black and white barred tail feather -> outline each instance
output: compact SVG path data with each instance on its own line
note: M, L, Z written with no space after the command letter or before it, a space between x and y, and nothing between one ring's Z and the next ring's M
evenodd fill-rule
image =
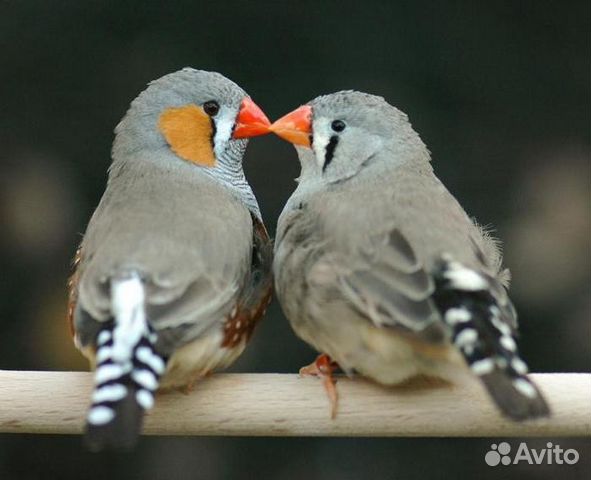
M492 398L504 415L515 420L522 420L550 415L549 407L538 389L527 377L528 367L519 356L514 338L515 312L502 286L493 278L450 260L445 260L441 265L436 275L436 290L434 294L435 303L444 320L453 329L452 340L464 357L473 373L481 379Z
M139 277L134 276L112 282L113 309L115 320L109 323L98 333L96 341L96 358L95 389L87 419L85 441L90 449L96 451L106 448L121 449L132 448L136 443L142 427L144 412L153 406L155 392L158 387L160 377L164 371L166 362L155 350L156 336L147 323L144 314L143 286Z

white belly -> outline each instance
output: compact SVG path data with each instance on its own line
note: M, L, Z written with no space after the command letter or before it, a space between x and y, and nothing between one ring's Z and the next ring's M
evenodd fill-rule
M216 331L206 336L198 338L192 342L176 350L167 363L167 368L160 382L160 387L164 389L180 387L191 384L196 379L204 376L217 369L222 369L228 366L241 354L245 347L247 340L242 340L239 344L230 348L222 347L223 335L222 331Z
M391 328L375 326L366 319L357 316L347 309L337 312L333 311L325 317L330 321L291 323L298 335L322 353L326 353L347 372L355 371L382 384L389 385L401 383L416 375L426 375L441 378L448 381L456 381L467 373L464 361L459 353L453 347L446 345L432 345L410 340Z

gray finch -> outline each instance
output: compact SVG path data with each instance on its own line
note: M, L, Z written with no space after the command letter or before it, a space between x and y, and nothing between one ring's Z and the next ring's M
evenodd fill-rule
M75 261L76 268L70 283L70 325L77 345L96 368L95 389L87 421L86 440L91 449L132 447L140 434L143 412L152 407L157 388L191 387L196 378L228 365L241 353L257 321L268 304L271 290L271 243L263 225L257 202L241 168L248 137L267 132L268 120L239 86L217 73L186 68L154 81L135 99L117 128L106 190L89 223Z
M382 384L396 384L417 375L435 376L453 382L470 373L480 379L503 414L515 420L547 416L550 410L536 386L527 378L527 367L518 354L515 341L517 324L516 313L507 295L508 271L503 269L499 243L469 217L432 170L429 151L409 123L407 116L380 97L353 91L345 91L317 98L274 123L270 129L295 145L302 168L297 187L280 216L275 247L274 271L277 296L296 334L337 363L346 372L356 371Z

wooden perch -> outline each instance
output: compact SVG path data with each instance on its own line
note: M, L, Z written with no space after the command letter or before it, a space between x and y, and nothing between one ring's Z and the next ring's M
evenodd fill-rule
M480 437L533 436L546 437L591 435L591 374L536 374L532 375L548 400L553 412L552 418L515 424L501 417L478 383L472 382L457 387L422 379L400 387L384 388L361 379L338 377L339 407L336 420L330 420L328 401L320 381L315 378L300 378L296 375L276 374L218 374L201 381L189 395L176 392L159 394L154 410L146 417L145 434L168 435L298 436L411 436L434 437L445 436ZM0 371L0 432L50 434L76 434L81 433L92 390L91 373L70 372Z

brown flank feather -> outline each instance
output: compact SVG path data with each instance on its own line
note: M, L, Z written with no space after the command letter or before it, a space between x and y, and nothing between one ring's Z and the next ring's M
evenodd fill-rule
M272 273L272 243L263 224L259 219L252 215L253 227L253 249L250 276L242 293L236 307L224 324L224 338L221 346L233 348L244 339L249 340L258 322L265 313L271 300L273 288Z

